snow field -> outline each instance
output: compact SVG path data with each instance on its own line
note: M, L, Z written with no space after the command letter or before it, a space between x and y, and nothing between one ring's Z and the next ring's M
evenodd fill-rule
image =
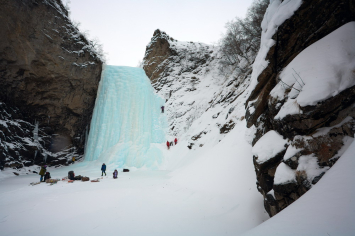
M156 131L166 133L169 141L173 140L173 136L168 133L165 117L168 113L160 114L159 97L149 92L150 84L138 79L138 85L121 85L116 76L124 73L131 76L130 68L105 67L114 71L107 78L113 79L108 83L102 79L94 114L87 152L88 158L73 165L57 169L49 168L53 178L61 178L67 175L67 171L74 170L76 175L88 176L92 179L100 177L102 161L106 163L108 176L103 178L100 183L83 182L77 181L71 184L61 181L55 185L42 184L28 187L29 182L37 182L40 176L35 174L17 176L0 181L0 194L1 218L0 230L7 235L37 235L44 231L54 235L74 234L79 235L117 234L128 235L235 235L245 232L269 218L263 207L262 196L257 192L250 145L244 139L246 128L245 121L239 122L229 134L220 134L218 127L207 124L218 109L226 109L219 105L211 109L200 117L196 115L194 122L189 127L189 133L178 136L178 144L167 150L165 136L163 140L157 140L153 134L151 139L140 139L141 134L134 134L135 130L131 128L143 122L148 127ZM129 91L136 86L148 87L139 89L146 96L152 98L152 112L150 116L133 109L144 110L139 101L148 99L142 97L134 98ZM187 148L192 134L199 133L203 127L211 127L210 133L199 140L204 146L191 149ZM192 99L197 105L210 97L205 93L197 93L196 99L186 95L180 98L185 104ZM139 161L133 158L144 153L148 153L152 146L159 155L150 154L150 158ZM123 167L128 167L132 171L128 173L119 172L118 179L112 179L112 172L116 167L120 172ZM203 86L209 86L214 80L213 76L203 81ZM117 86L127 86L119 96ZM234 116L243 112L237 109L230 116ZM215 119L224 122L225 114ZM140 73L137 68L133 68L135 74ZM161 124L154 128L157 121ZM160 156L165 157L158 163ZM122 105L118 105L116 101L120 101ZM131 151L126 152L125 146ZM238 107L244 107L241 102ZM171 105L168 109L174 109Z
M135 169L127 173L119 172L118 179L112 179L113 165L107 165L107 176L98 183L76 181L72 184L61 181L52 186L44 183L30 187L28 184L39 180L39 175L32 174L7 178L0 182L0 205L2 210L0 214L1 223L0 230L6 235L35 235L45 232L58 236L67 234L84 235L112 234L133 235L237 235L256 226L268 218L263 208L262 198L255 188L255 179L252 162L250 158L251 146L244 141L245 123L241 122L226 138L213 147L206 147L195 151L187 149L184 141L168 150L161 144L162 152L169 152L167 168L173 168L166 170L151 170ZM100 176L100 162L95 166L88 167L84 161L70 166L58 169L49 169L53 178L60 178L67 175L68 170L74 170L76 174L86 175L92 179ZM239 153L238 157L232 153Z

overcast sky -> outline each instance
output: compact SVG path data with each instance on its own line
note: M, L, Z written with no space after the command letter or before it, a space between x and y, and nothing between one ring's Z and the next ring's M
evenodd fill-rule
M80 22L80 30L89 32L89 39L98 38L103 47L104 51L108 53L107 58L107 64L114 65L133 66L137 66L139 61L143 59L146 45L149 43L154 31L157 29L164 31L170 36L180 41L188 41L201 42L209 44L217 44L222 35L225 31L225 24L236 17L244 18L248 7L252 4L252 0L140 0L70 0L69 5L71 13L70 17L73 21ZM63 0L64 4L69 0Z

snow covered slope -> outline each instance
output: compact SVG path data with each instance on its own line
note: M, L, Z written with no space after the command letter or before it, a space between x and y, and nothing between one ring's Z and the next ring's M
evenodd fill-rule
M282 236L287 235L291 236L308 235L316 236L325 235L336 235L349 236L354 235L355 231L354 218L355 220L355 189L353 186L355 179L353 171L355 167L355 160L353 156L355 152L355 143L354 141L348 149L337 162L317 184L313 188L294 203L267 221L243 235L248 236L267 235Z
M197 149L205 145L212 146L219 142L237 123L244 119L245 110L244 105L246 97L242 95L249 83L249 77L251 70L242 71L238 70L238 65L227 67L221 66L222 57L218 47L207 45L201 43L185 42L176 41L160 30L156 30L151 42L148 44L145 57L143 62L143 66L154 87L160 95L166 99L165 107L169 128L168 134L170 141L175 137L184 141L190 149Z
M108 235L120 234L125 235L145 235L149 236L164 235L189 235L200 236L233 235L238 235L247 231L269 218L264 210L261 197L255 188L255 176L251 159L251 145L244 140L245 120L236 125L232 131L226 135L222 141L213 146L204 146L196 150L191 150L186 147L186 141L180 142L169 150L161 150L169 161L166 170L156 170L132 169L129 173L119 172L118 179L112 179L112 173L116 165L111 163L107 165L108 176L101 178L100 163L95 166L89 166L86 161L62 168L48 168L53 178L60 178L66 176L69 170L74 170L76 174L88 176L92 179L100 177L100 182L96 183L76 181L72 184L62 180L53 186L43 183L33 186L29 186L30 182L39 181L39 175L29 174L0 180L0 229L3 235L37 235L44 231L54 236L59 236L71 234L80 236L101 234Z

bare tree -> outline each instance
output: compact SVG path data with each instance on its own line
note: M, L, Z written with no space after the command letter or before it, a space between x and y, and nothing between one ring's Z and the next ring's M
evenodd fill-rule
M267 7L270 2L267 0L255 0L251 6L248 10L247 15L244 19L237 18L232 21L227 23L226 26L227 32L220 41L221 50L225 60L223 63L230 65L241 64L241 63L245 66L250 66L253 62L255 58L260 46L261 32L261 23Z

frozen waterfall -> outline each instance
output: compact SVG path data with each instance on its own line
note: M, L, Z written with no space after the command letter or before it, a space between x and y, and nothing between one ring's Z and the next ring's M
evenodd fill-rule
M103 71L99 86L88 139L85 152L85 162L94 161L104 162L117 168L128 167L146 167L150 169L156 169L163 159L163 155L160 149L163 145L165 138L164 130L166 126L165 116L161 114L160 107L164 104L164 100L155 93L143 69L134 67L112 66L106 65Z

